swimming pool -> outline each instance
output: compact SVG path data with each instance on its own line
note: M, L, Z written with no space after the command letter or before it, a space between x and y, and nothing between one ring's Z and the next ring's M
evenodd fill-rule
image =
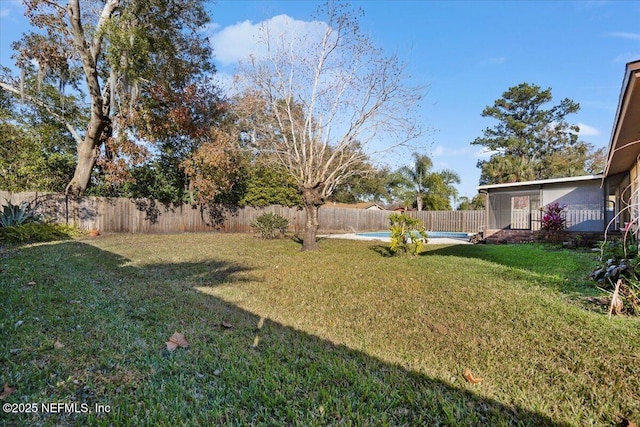
M468 239L469 237L468 233L458 232L445 232L431 231L426 233L429 238L447 238ZM377 232L355 233L359 236L369 237L390 238L391 234L389 231L379 231L381 232Z

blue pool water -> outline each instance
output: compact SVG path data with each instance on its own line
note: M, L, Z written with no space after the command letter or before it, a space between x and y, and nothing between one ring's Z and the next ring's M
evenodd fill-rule
M449 238L468 239L468 233L458 232L445 232L431 231L426 233L429 238ZM389 231L381 231L380 232L376 232L356 233L360 236L372 237L389 238L391 234Z

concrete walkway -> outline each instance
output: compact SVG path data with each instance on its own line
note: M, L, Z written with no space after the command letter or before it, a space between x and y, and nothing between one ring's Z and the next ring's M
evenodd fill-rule
M378 237L366 236L358 235L354 233L347 233L345 234L330 234L318 236L318 237L331 238L345 239L356 240L363 240L372 241L376 240L384 242L390 242L390 237ZM427 244L432 244L436 245L445 244L472 244L466 239L448 238L434 237L430 237Z

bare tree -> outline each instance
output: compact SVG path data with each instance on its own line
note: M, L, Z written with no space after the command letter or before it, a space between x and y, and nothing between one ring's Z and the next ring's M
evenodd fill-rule
M360 12L355 12L346 4L330 1L318 11L324 15L324 21L313 21L314 32L301 35L293 31L277 32L266 24L262 27L259 42L260 54L255 54L240 66L237 80L245 89L239 98L238 105L253 148L274 158L294 177L301 192L306 213L306 220L302 250L317 250L318 209L340 184L352 175L367 172L363 168L369 157L381 152L386 152L415 139L420 133L412 112L423 95L423 88L405 86L405 67L395 55L387 56L362 34L359 27Z

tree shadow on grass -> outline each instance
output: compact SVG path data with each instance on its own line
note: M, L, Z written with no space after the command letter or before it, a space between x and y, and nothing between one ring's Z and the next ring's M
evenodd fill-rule
M386 258L395 256L391 250L389 245L376 244L371 246L370 247L369 249L373 251Z
M302 234L296 233L292 233L294 234L288 234L288 238L292 241L300 245L304 244L304 239ZM330 239L325 235L317 235L316 237L316 241L319 242L325 241Z
M258 316L220 298L195 290L204 284L214 287L245 280L256 280L250 267L218 260L140 265L120 256L83 243L67 242L58 244L26 247L11 256L20 258L3 272L8 283L0 291L0 296L9 303L7 317L38 318L38 322L16 330L0 347L9 363L2 363L1 378L18 389L7 402L53 401L110 405L109 413L11 414L10 422L19 425L131 424L162 425L503 425L566 426L544 415L483 397L461 381L444 382L292 328ZM163 344L175 330L183 332L189 342L189 348L168 352ZM32 344L45 335L57 337L67 345L64 350ZM22 284L35 282L28 291L23 291Z

